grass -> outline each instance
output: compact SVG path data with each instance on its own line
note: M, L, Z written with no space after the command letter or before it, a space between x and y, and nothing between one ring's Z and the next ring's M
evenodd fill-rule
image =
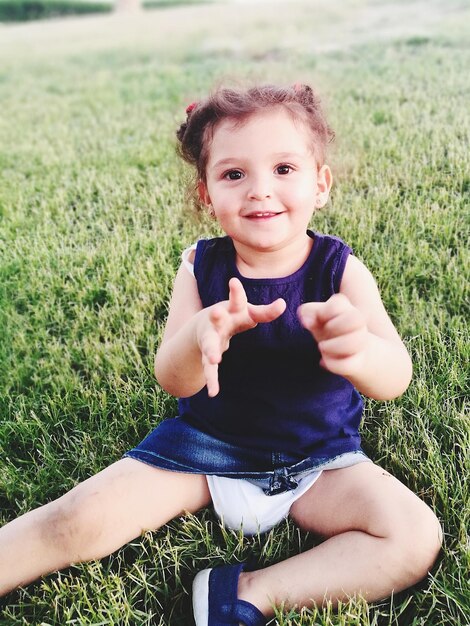
M367 401L363 436L367 452L416 492L437 512L446 533L443 552L427 581L385 602L369 605L356 598L334 611L329 607L277 614L277 625L348 625L465 626L470 610L468 585L469 547L468 453L470 432L466 402L468 355L468 255L467 251L470 156L468 8L462 2L398 3L336 1L307 21L305 5L243 5L243 12L225 6L187 7L120 21L116 16L3 28L0 46L0 178L0 518L1 524L55 497L117 459L165 416L175 414L176 402L154 385L152 366L181 249L213 227L193 220L185 203L184 170L175 157L173 135L187 104L226 78L294 82L301 79L319 86L338 138L332 154L336 185L328 208L314 216L313 228L343 236L376 275L387 307L412 353L415 371L411 387L399 401L383 403ZM193 573L205 566L253 557L266 565L313 546L315 540L286 523L266 535L247 539L220 526L210 510L174 521L157 532L147 534L101 562L79 565L8 595L0 615L0 625L189 625L191 584ZM421 22L402 19L414 9L423 11Z

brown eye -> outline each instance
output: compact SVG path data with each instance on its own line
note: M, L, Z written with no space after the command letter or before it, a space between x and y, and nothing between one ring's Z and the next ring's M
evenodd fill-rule
M224 174L224 178L235 181L241 179L243 175L241 174L243 173L237 170L230 170Z
M276 169L277 174L284 175L290 173L292 169L289 165L278 165Z

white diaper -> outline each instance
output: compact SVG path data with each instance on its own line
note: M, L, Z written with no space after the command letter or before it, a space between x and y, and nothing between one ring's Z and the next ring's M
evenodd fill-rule
M243 534L247 536L268 531L281 521L288 516L292 504L304 494L316 481L323 471L312 471L299 480L298 486L294 489L275 495L266 495L262 488L244 479L228 478L217 476L206 476L215 511L226 527L235 530L242 528Z

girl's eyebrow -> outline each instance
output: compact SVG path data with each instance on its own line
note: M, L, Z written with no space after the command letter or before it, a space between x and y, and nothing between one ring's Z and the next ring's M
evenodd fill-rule
M273 156L277 159L283 160L284 159L288 160L292 158L305 158L308 154L307 150L305 153L295 152L283 152L274 154Z
M226 165L231 164L235 163L233 162L241 161L242 159L235 157L226 157L228 158L221 159L215 163L212 167L215 168Z
M288 160L294 158L304 158L308 153L284 152L276 153L270 156L275 160ZM244 160L242 157L229 157L218 160L212 167L217 168L223 166L240 162Z

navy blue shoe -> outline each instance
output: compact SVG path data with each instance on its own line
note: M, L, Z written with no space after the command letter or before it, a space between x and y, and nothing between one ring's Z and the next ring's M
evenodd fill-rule
M246 626L266 626L267 620L261 612L252 604L237 598L239 575L246 565L242 564L223 566L218 568L202 570L196 576L193 583L193 611L196 626L239 626L240 622Z

